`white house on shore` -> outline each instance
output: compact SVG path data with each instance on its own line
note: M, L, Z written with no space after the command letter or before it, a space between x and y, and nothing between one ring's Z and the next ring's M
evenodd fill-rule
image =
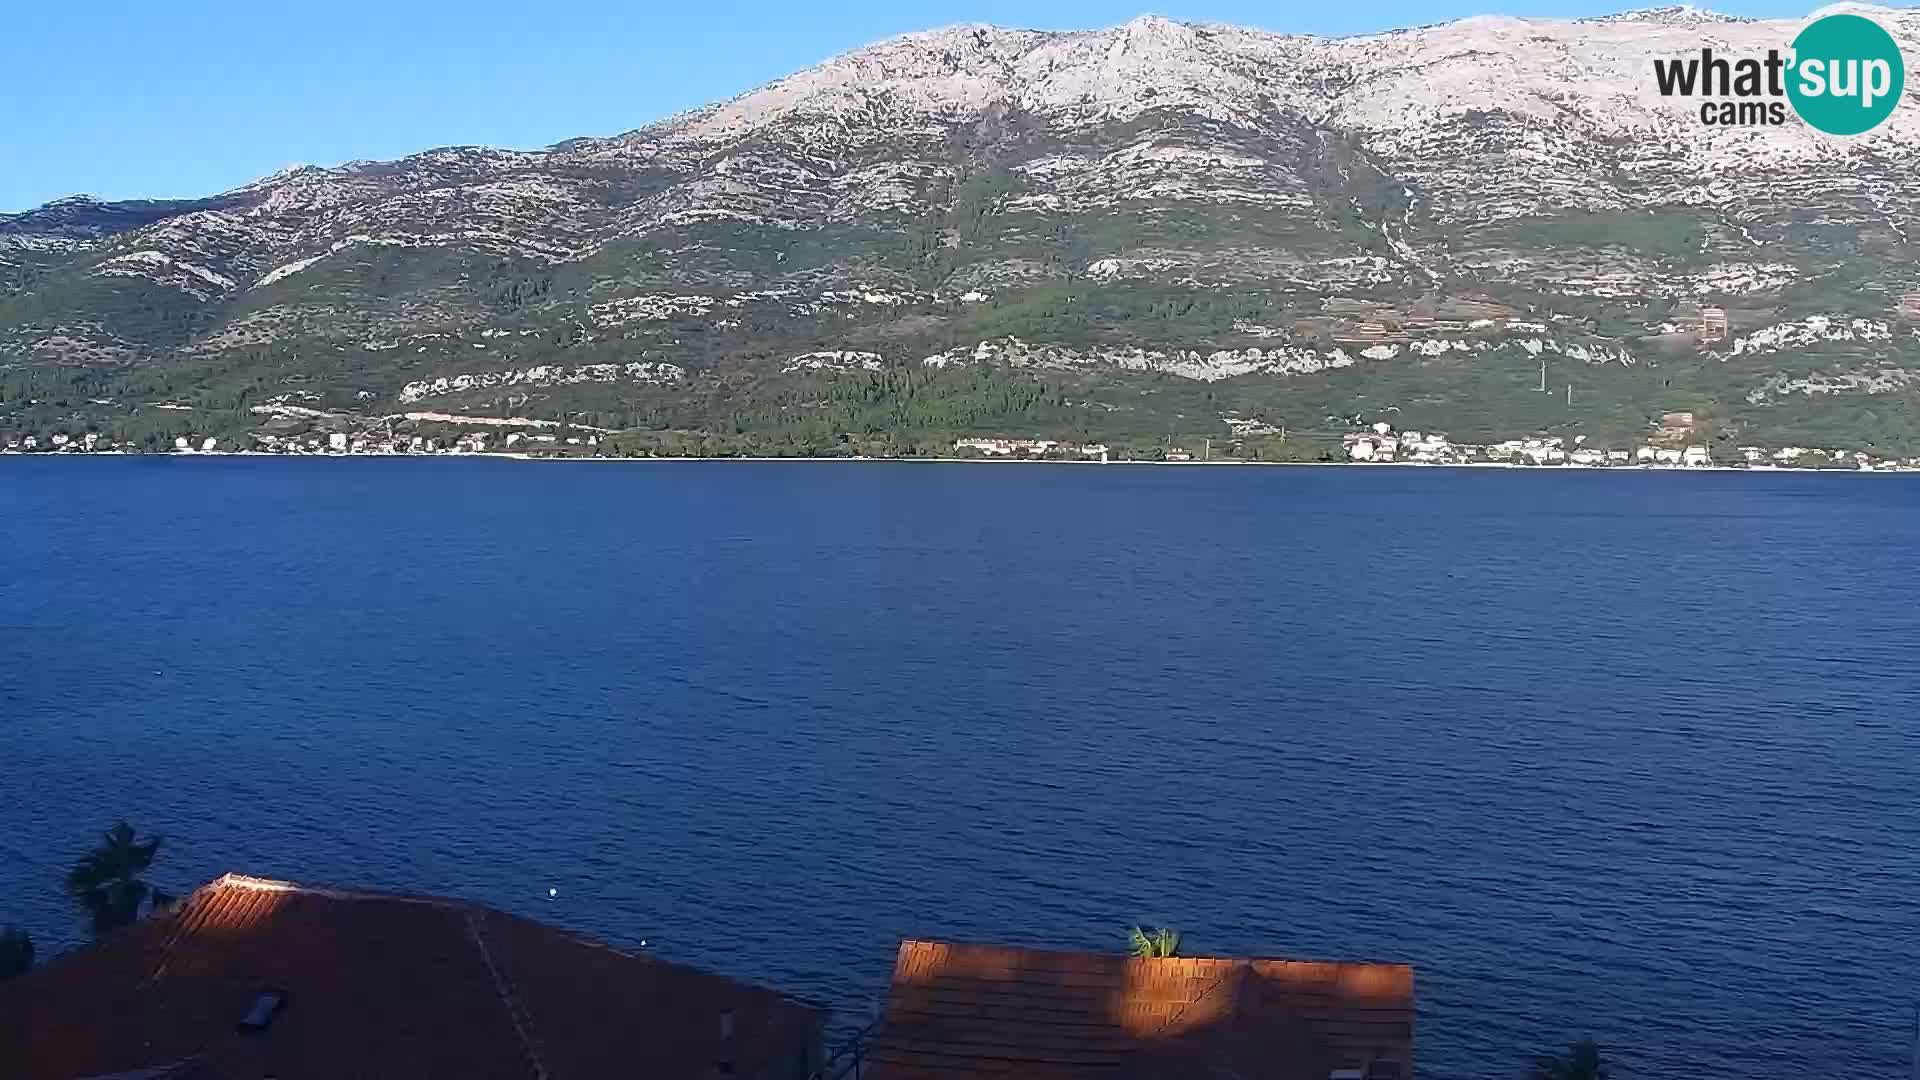
M1070 453L1083 457L1105 457L1109 448L1103 444L1070 445L1043 439L977 438L957 439L953 447L957 451L971 450L988 456L1010 457L1016 455L1041 456L1055 452ZM1169 453L1169 460L1177 460Z

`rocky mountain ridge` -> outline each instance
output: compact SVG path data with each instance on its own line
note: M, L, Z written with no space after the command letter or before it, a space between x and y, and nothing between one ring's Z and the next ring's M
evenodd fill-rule
M204 200L113 204L70 198L0 222L0 425L133 424L139 397L240 417L248 403L299 389L345 409L396 405L411 386L438 386L476 416L504 405L672 430L815 423L800 407L822 385L876 374L797 358L848 353L931 372L985 365L1009 379L1051 378L1112 407L1074 418L1081 426L1195 424L1188 393L1154 378L1206 383L1214 397L1311 422L1388 406L1426 409L1435 425L1539 424L1527 386L1542 354L1573 363L1606 415L1570 411L1558 421L1628 428L1673 405L1720 417L1728 434L1777 427L1781 386L1900 387L1917 342L1902 305L1920 285L1909 237L1920 196L1920 111L1907 102L1870 135L1837 141L1799 123L1745 128L1702 125L1688 103L1658 96L1651 60L1691 53L1757 54L1789 43L1798 25L1675 8L1575 21L1489 17L1334 40L1144 17L1104 31L1046 32L963 26L907 35L857 50L729 100L610 138L578 138L538 152L451 147L392 161L291 169ZM1920 12L1864 8L1908 47L1920 38ZM1791 332L1812 319L1885 323L1878 337ZM936 430L1003 426L1032 417L973 412ZM510 379L533 370L616 372L612 379ZM1850 395L1830 389L1800 399L1845 409ZM1662 367L1657 396L1649 376L1599 372Z

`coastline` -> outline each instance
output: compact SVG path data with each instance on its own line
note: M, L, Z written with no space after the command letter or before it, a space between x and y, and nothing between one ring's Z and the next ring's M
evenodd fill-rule
M252 450L238 451L215 450L132 454L119 451L0 453L0 458L99 458L132 459L259 458L297 460L464 460L487 459L526 462L622 465L669 463L773 463L956 464L1006 466L1064 466L1233 467L1330 468L1359 470L1388 469L1450 469L1593 473L1752 473L1920 475L1920 468L1814 468L1780 465L1628 465L1516 464L1509 462L1290 462L1229 459L1209 461L1089 460L994 457L866 457L706 456L609 457L492 452L433 454L363 454L341 453L289 454Z

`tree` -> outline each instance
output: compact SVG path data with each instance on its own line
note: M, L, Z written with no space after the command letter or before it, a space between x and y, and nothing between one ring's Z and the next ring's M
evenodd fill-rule
M1538 1057L1528 1075L1529 1080L1607 1080L1609 1075L1603 1063L1600 1050L1594 1040L1586 1039L1571 1044L1566 1055L1545 1055Z
M25 973L32 967L34 950L31 939L26 932L11 926L0 927L0 982Z
M150 867L164 840L157 835L140 842L133 827L121 820L103 834L101 844L75 862L66 879L66 892L81 906L96 940L139 919L143 903L155 911L172 903L172 897L149 884L141 877Z
M1137 926L1130 931L1132 956L1143 958L1163 958L1177 956L1182 937L1178 931L1166 928L1158 928L1150 931Z

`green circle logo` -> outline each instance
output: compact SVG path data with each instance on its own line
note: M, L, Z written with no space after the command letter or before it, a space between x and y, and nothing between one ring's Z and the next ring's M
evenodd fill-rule
M1899 47L1887 31L1868 18L1852 14L1833 14L1818 19L1806 26L1795 39L1787 94L1797 114L1812 127L1829 134L1847 136L1865 133L1882 123L1890 114L1904 91L1904 63Z

